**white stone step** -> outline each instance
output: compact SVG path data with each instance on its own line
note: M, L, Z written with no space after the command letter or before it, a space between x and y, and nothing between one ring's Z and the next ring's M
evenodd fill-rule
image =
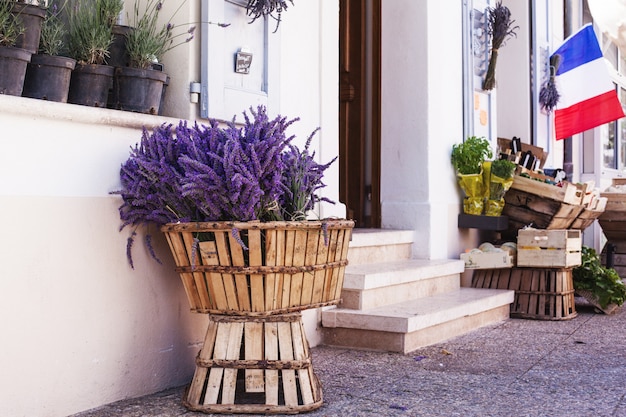
M409 259L411 256L411 246L413 242L414 234L412 231L381 229L363 229L357 228L353 230L348 255L348 260L351 265L368 264L379 262L387 262L396 260Z
M324 343L328 345L365 349L396 351L405 353L427 345L433 344L470 331L488 324L507 319L510 311L510 303L513 302L514 292L507 290L490 290L470 288L459 288L458 290L383 307L364 310L353 310L338 308L322 311L322 325L324 329Z
M341 307L352 309L368 309L434 295L445 292L456 290L460 287L460 275L464 270L464 263L459 260L422 260L413 259L372 264L348 265L346 269L343 288L341 296L342 300Z

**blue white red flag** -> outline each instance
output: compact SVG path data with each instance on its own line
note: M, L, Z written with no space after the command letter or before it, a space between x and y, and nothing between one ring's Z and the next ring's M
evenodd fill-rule
M624 117L624 111L619 101L615 86L612 82L597 39L590 23L566 39L553 55L560 55L561 59L560 65L556 73L556 81L560 97L554 113L556 140L563 139L598 126Z

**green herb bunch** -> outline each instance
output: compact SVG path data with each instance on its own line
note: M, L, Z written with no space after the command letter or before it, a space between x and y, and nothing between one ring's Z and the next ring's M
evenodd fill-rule
M491 167L491 174L498 177L505 179L512 178L516 167L516 164L508 160L504 159L499 159L492 162Z
M622 305L626 300L626 287L617 273L615 269L602 266L599 256L593 248L582 246L582 262L580 266L573 269L573 281L575 290L587 290L591 292L596 296L601 307L604 308L611 304Z
M480 174L482 167L482 163L487 159L492 157L492 151L489 142L483 137L472 136L467 138L463 143L453 145L451 157L451 161L456 171L460 174L464 175L475 174Z
M159 16L165 0L148 0L144 9L140 9L138 2L135 2L132 24L133 30L127 35L126 46L130 62L129 66L134 68L149 69L153 64L161 61L164 54L175 47L190 42L194 37L195 25L181 31L170 21L186 2L180 2L179 6L169 20L164 23L160 22Z
M25 28L12 12L14 3L16 3L12 0L0 0L0 46L14 46L19 36L24 32Z

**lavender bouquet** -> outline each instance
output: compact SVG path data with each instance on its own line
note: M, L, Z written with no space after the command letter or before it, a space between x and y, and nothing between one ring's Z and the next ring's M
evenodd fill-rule
M280 115L270 120L263 105L250 110L251 116L244 112L244 123L238 126L234 119L224 127L213 119L206 125L192 124L181 121L178 126L162 125L150 133L144 129L140 144L132 148L129 159L122 165L120 173L122 189L113 193L122 196L123 203L119 208L121 228L133 227L127 246L128 259L132 266L131 250L137 227L144 225L161 225L174 222L241 221L281 221L304 220L316 202L330 200L317 196L317 191L324 186L322 179L324 172L337 158L325 164L318 164L308 149L317 129L310 135L303 150L292 144L293 136L287 136L286 129L298 119L288 120ZM147 233L145 242L152 256L156 259Z

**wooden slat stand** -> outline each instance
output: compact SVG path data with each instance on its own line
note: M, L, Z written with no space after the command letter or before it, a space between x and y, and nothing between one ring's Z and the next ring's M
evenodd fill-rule
M478 288L509 289L515 291L514 301L511 305L511 317L544 320L568 320L576 317L572 271L572 268L506 268L502 269L487 269L474 271L472 282L472 287Z
M322 404L322 393L320 383L312 368L311 356L300 313L291 313L258 317L246 317L227 315L209 315L210 321L203 347L198 355L195 374L183 401L185 406L191 410L209 413L295 414L319 408Z

